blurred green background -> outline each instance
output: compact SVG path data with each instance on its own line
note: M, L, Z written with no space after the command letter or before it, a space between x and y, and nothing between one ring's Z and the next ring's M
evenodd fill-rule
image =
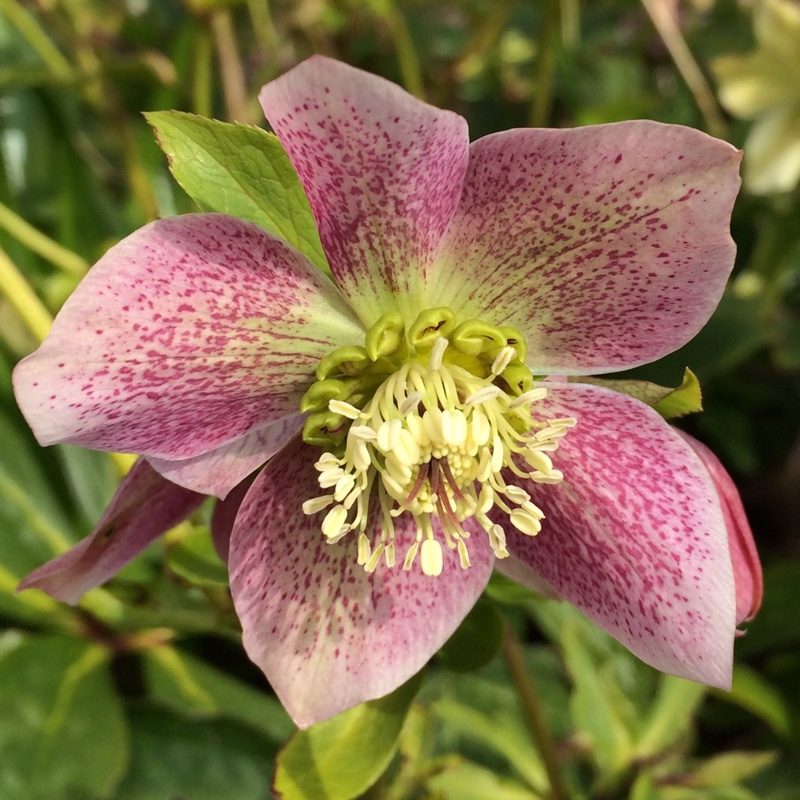
M644 800L800 798L800 344L800 5L792 0L290 0L0 0L0 799L5 800L252 800L269 797L277 757L276 793L286 798L371 798L450 800L528 800L553 796L540 754L528 731L513 667L515 652L536 680L570 797ZM19 578L90 531L124 471L128 459L68 447L38 448L15 406L9 376L14 363L37 346L57 309L106 248L153 218L197 210L173 181L141 111L176 109L261 125L257 88L315 51L393 79L416 95L468 117L473 138L512 126L574 126L636 118L686 123L745 148L745 186L733 214L738 263L726 295L708 326L686 347L636 375L675 386L689 365L702 381L705 412L680 424L716 449L741 489L766 571L765 607L737 644L737 671L731 695L657 675L572 611L499 580L425 674L419 696L400 694L387 706L362 709L316 736L298 737L278 756L293 727L260 673L242 653L223 568L207 542L207 511L172 532L105 587L89 593L76 609L62 606L36 591L13 595ZM499 647L502 615L523 645ZM304 772L309 747L322 764L313 780ZM336 760L345 763L349 778L333 775Z

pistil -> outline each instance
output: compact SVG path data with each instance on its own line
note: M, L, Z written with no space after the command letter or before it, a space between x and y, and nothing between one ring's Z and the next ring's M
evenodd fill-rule
M364 348L344 347L321 360L317 380L303 399L302 410L311 412L303 432L307 441L327 448L315 465L321 489L330 491L303 504L304 513L314 514L327 509L320 530L332 545L350 533L358 538L358 563L371 573L383 559L388 568L396 565L395 518L410 515L416 528L416 538L403 556L403 569L411 569L418 555L424 575L440 575L444 562L442 545L457 550L462 568L470 567L465 522L473 518L484 531L496 558L507 557L505 530L488 517L496 506L516 529L527 535L538 535L544 515L523 490L505 483L503 470L539 483L558 483L563 477L546 453L556 451L560 439L576 421L572 419L536 419L531 407L546 397L546 387L536 385L524 362L525 346L522 336L511 327L497 328L479 320L468 320L458 325L450 309L429 309L406 332L398 315L384 315L366 335ZM369 505L377 493L382 519L377 531L369 528Z

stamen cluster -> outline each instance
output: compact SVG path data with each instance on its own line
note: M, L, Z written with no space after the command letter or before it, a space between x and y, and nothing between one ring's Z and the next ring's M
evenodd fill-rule
M470 567L465 520L474 519L486 533L496 558L508 557L504 527L491 521L488 513L496 507L506 513L512 525L526 535L537 535L544 515L524 490L505 481L502 470L539 483L559 483L563 477L547 454L558 448L558 441L576 421L572 419L533 420L530 406L546 396L545 387L534 387L530 372L521 364L525 346L517 331L499 329L473 319L456 327L449 309L431 309L425 318L409 328L410 336L375 336L375 325L366 337L388 345L392 352L368 354L358 381L347 383L346 375L354 365L338 360L339 380L348 396L327 398L327 407L311 415L306 426L306 440L317 442L327 436L329 446L315 465L320 487L331 492L304 502L303 510L309 515L328 508L320 528L331 544L352 532L358 536L358 563L371 573L383 557L388 568L396 564L394 519L409 513L416 524L416 538L403 556L403 569L410 569L419 553L421 568L426 575L441 574L444 554L431 519L437 516L446 546L457 550L462 568ZM307 394L305 403L320 405L319 399L334 389L325 375ZM380 506L380 525L370 524L370 503L375 496ZM357 403L381 375L382 379L365 403ZM375 324L384 328L388 327L384 318Z

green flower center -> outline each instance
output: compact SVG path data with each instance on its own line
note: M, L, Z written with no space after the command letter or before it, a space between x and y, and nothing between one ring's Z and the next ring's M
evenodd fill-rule
M303 431L304 441L325 448L316 465L320 487L329 492L302 504L306 515L328 509L320 528L331 544L350 534L358 536L358 563L371 573L382 559L391 568L397 561L394 520L406 513L413 517L417 532L415 541L402 556L403 569L411 569L418 554L425 575L440 575L443 565L443 545L458 551L462 568L471 566L463 521L474 518L484 530L496 558L508 557L504 528L490 519L489 512L496 507L503 511L516 529L529 536L538 534L544 515L522 488L505 483L503 469L539 483L559 483L563 477L548 457L575 419L536 420L531 408L547 394L525 365L526 344L520 332L510 327L497 327L474 318L458 324L450 308L426 309L407 330L399 314L385 314L365 335L365 347L342 347L320 360L316 381L303 398L300 409L311 412ZM372 500L380 504L381 524L368 530ZM438 517L443 539L439 541L431 518Z

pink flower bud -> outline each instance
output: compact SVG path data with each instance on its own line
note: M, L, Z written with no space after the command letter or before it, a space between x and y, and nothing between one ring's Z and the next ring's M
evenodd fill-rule
M707 446L682 431L681 433L694 450L708 471L717 489L728 532L730 551L733 566L736 597L736 625L752 620L760 608L763 595L763 579L761 565L752 534L739 493L733 481L717 457Z

